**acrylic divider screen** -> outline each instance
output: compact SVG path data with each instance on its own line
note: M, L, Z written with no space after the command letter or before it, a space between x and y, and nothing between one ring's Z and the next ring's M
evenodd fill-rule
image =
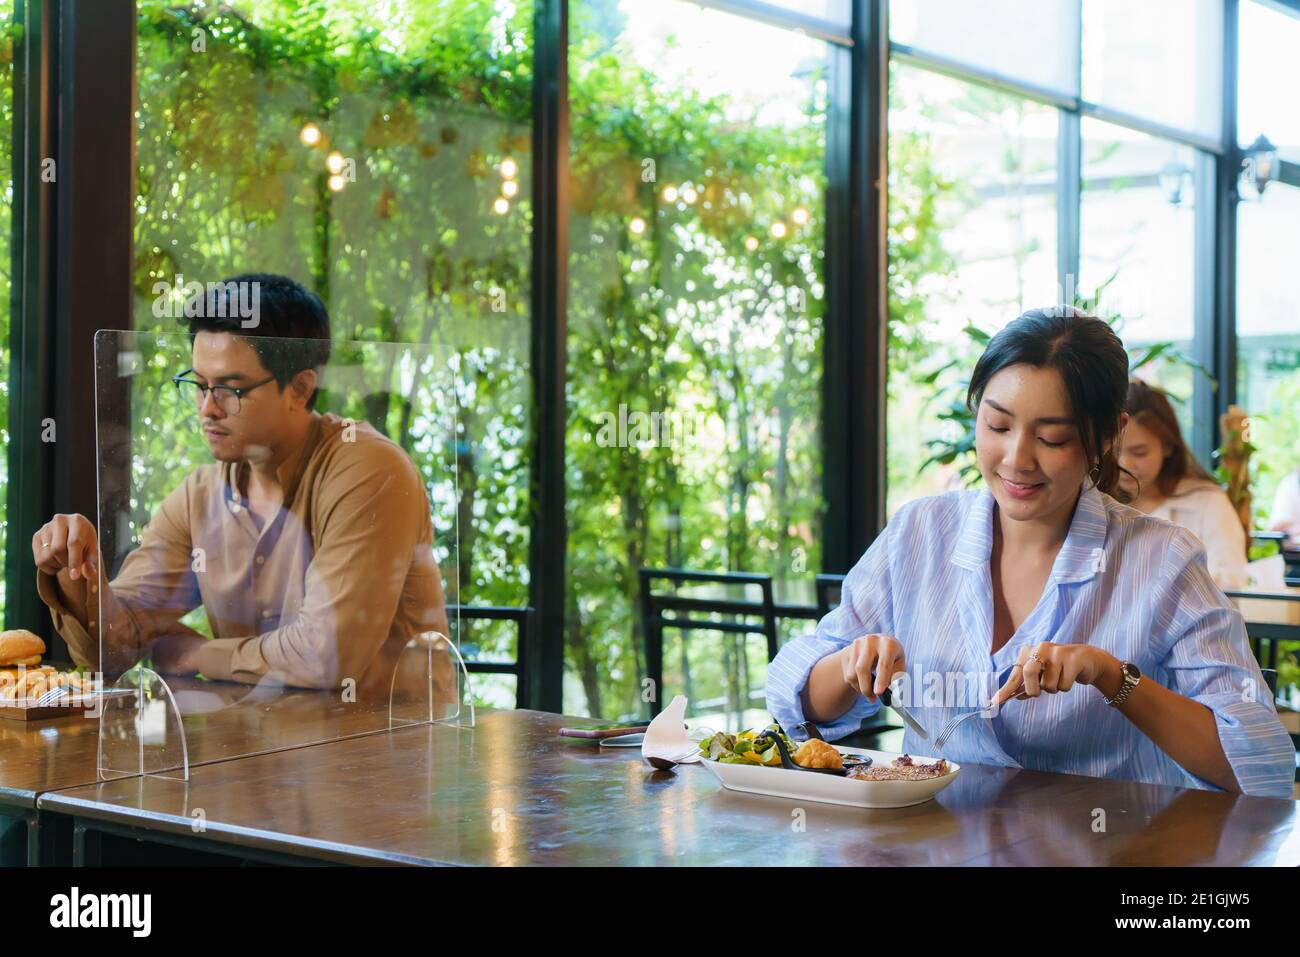
M238 336L228 331L172 334L101 331L96 338L96 405L101 571L84 638L98 643L103 682L140 692L107 702L101 733L101 770L106 774L153 772L434 720L461 723L468 693L443 595L458 593L456 378L443 350L426 345Z

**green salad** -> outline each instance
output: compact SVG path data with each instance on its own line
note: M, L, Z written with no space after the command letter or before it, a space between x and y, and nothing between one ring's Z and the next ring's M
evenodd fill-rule
M761 731L747 730L734 734L720 732L700 741L701 756L722 763L746 763L781 767L780 752L773 740L769 737L757 742L756 738L765 731L779 732L790 754L794 753L799 746L783 733L778 724L774 723Z

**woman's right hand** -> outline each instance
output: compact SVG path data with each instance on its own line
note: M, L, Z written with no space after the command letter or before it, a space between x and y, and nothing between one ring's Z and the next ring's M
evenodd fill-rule
M889 687L893 675L907 670L902 645L892 636L880 634L869 634L857 638L838 653L845 683L872 702Z

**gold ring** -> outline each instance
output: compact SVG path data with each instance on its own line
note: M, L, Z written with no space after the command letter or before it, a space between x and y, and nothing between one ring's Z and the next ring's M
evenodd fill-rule
M1028 661L1039 661L1041 664L1041 660L1036 652L1034 652L1029 656Z

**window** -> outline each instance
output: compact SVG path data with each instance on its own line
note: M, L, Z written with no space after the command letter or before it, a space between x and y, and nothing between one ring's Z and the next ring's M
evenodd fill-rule
M0 264L4 264L0 271L0 557L4 557L8 538L7 504L8 494L8 472L10 355L12 264L10 241L12 233L13 97L15 58L18 35L13 1L0 2L0 75L0 197ZM0 616L5 611L5 577L0 574Z
M964 401L964 387L981 347L965 330L968 325L992 334L1027 309L1058 303L1056 210L1057 112L1052 107L894 62L891 75L890 142L890 350L888 396L888 513L905 501L962 483L957 464L922 467L931 452L930 439L959 439L959 427L940 416L951 403Z
M1260 134L1265 134L1279 149L1280 154L1294 162L1300 162L1300 109L1296 108L1295 91L1300 88L1300 61L1296 55L1300 48L1300 13L1252 0L1240 4L1239 40L1238 141L1246 147Z
M1267 524L1278 483L1286 473L1300 466L1300 293L1291 277L1295 268L1295 250L1300 247L1300 188L1275 181L1259 196L1250 191L1238 204L1237 297L1238 403L1252 415L1255 475L1252 488L1254 513L1261 528ZM1262 133L1277 146L1282 157L1300 163L1300 116L1295 108L1294 91L1300 80L1300 67L1294 55L1300 47L1300 15L1252 1L1241 3L1240 24L1238 141L1245 147Z
M420 0L396 8L346 0L236 4L205 9L140 0L138 29L137 202L135 222L136 329L178 329L175 319L158 318L156 283L215 281L242 272L279 272L293 277L318 294L330 311L335 339L428 343L454 350L460 413L456 457L460 500L434 504L460 531L458 583L448 602L521 606L527 603L528 508L529 318L532 8L486 0ZM423 409L399 409L405 397L392 394L371 420L410 453L430 483L441 482L440 454L415 429ZM505 627L463 639L479 657L513 657L513 631ZM136 504L143 521L178 478L160 468ZM513 677L487 676L475 683L492 703L513 702ZM148 369L144 374L163 377L176 370ZM270 45L278 52L272 62L262 52Z
M1088 102L1218 142L1222 120L1221 92L1223 11L1223 0L1145 0L1141 4L1117 0L1083 0L1083 96Z
M1115 326L1132 354L1148 343L1173 342L1179 351L1190 354L1195 327L1195 184L1196 152L1190 148L1086 117L1082 123L1083 149L1083 183L1081 221L1080 292L1091 298L1102 286L1100 313L1118 318ZM1191 435L1193 368L1186 363L1156 362L1140 370L1140 377L1171 392L1185 434Z
M645 566L769 572L776 577L812 578L820 563L820 407L826 45L790 31L679 2L624 2L615 5L571 4L570 94L572 99L567 458L569 526L565 709L568 713L640 714L644 652L638 601L638 569ZM761 708L766 656L759 640L732 654L693 636L686 669L672 671L683 655L680 645L665 647L667 696L692 682L697 698L728 695Z
M1064 95L1078 95L1078 0L987 0L978 4L964 0L890 0L890 41L980 71L992 73Z

